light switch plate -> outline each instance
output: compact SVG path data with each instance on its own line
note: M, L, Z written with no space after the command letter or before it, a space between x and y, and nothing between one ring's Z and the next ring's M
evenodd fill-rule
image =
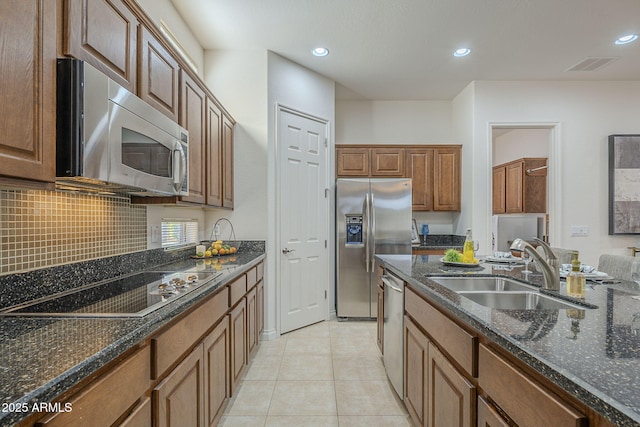
M589 227L587 226L571 226L571 236L574 237L585 237L589 235Z

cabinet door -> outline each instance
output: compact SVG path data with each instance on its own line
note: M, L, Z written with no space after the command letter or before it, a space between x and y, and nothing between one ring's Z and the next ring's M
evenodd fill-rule
M258 315L257 313L258 321L258 341L260 336L264 330L264 280L260 280L257 286L257 305Z
M428 361L429 379L428 396L428 426L433 427L464 426L475 426L476 388L465 377L460 374L438 349L433 344L429 342Z
M180 71L180 124L188 130L189 134L189 146L188 150L189 168L189 196L185 196L181 198L182 201L204 204L206 203L206 185L205 174L210 171L206 168L206 141L207 135L206 128L207 98L203 89L184 71Z
M233 133L234 124L232 120L224 114L223 116L222 131L222 152L223 166L222 170L223 174L223 200L222 207L232 209L234 206L234 131Z
M460 167L461 157L461 152L460 148L454 148L446 149L440 148L434 150L434 194L433 211L460 211L461 199L460 201L461 171Z
M233 310L229 313L230 319L231 357L231 388L232 396L236 391L237 385L244 371L247 361L247 342L246 340L247 332L246 299L244 297Z
M412 211L429 211L433 210L433 149L409 149L405 151L405 177L412 179Z
M152 427L152 410L151 399L147 397L135 408L119 426L122 427Z
M493 167L492 184L492 208L493 214L500 214L505 213L505 199L506 187L505 189L506 182L505 167Z
M258 313L257 294L257 290L255 287L250 291L249 291L246 297L247 303L247 351L248 349L249 359L257 349L258 339Z
M505 195L506 193L505 209L506 213L519 213L523 212L523 162L517 162L507 165L505 168Z
M2 47L2 56L0 60L0 176L33 180L52 183L55 179L55 147L56 141L55 114L56 14L56 5L53 1L18 0L0 1L0 43Z
M509 427L509 423L503 418L500 415L493 406L484 399L482 397L478 397L477 427Z
M205 401L207 426L216 426L222 414L226 404L231 395L231 389L230 370L231 364L230 357L231 353L230 348L230 335L229 320L226 316L222 321L207 337L204 341L205 385Z
M153 390L152 395L154 400L155 418L158 427L183 426L204 426L204 378L203 347L201 343Z
M207 184L206 187L206 205L222 207L222 193L223 195L222 180L222 169L223 165L222 158L222 112L220 108L212 99L208 98L206 114L207 118L206 123L207 128L206 137L206 152L207 162L205 175Z
M404 177L404 149L400 148L371 148L371 177Z
M139 56L140 79L138 92L140 97L156 109L177 122L178 118L179 96L179 81L180 69L178 63L161 43L146 27L141 24L139 36L140 44L138 52Z
M66 12L64 40L64 54L83 60L101 70L119 84L135 94L137 66L136 64L137 32L138 21L134 14L127 8L122 0L90 0L78 1L70 0L65 2Z
M427 422L429 373L428 368L429 339L419 330L408 316L405 316L404 321L404 402L414 423L419 426L426 426Z
M369 148L357 147L336 147L336 169L338 177L366 177L370 176Z

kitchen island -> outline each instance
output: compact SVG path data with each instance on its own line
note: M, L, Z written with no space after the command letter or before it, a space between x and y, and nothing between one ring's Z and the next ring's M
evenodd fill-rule
M566 310L505 310L493 309L477 304L434 282L430 277L441 276L503 276L539 286L542 284L542 275L536 273L524 276L522 266L482 263L472 268L446 266L440 262L441 256L416 255L412 256L382 255L377 257L384 268L404 280L412 291L430 302L458 324L477 336L481 336L509 356L529 367L578 402L600 414L614 425L638 425L640 421L640 383L636 380L640 367L640 328L636 319L640 314L640 289L637 284L629 282L607 285L587 283L585 303L598 308L574 311ZM564 282L559 293L566 294ZM511 390L512 395L517 396L519 390Z
M187 257L159 266L139 266L150 271L191 271L216 273L213 279L143 317L0 317L0 399L2 406L0 425L30 425L49 412L81 411L81 405L73 403L80 387L94 384L118 368L120 362L138 358L146 371L143 388L157 390L167 374L186 353L192 351L196 342L212 333L211 326L193 321L212 318L209 308L220 308L221 315L230 317L228 326L232 331L235 311L240 307L240 326L244 325L240 344L250 346L249 332L257 337L257 318L250 315L250 303L261 317L263 312L257 308L256 290L262 286L262 268L265 255L263 250L248 250L220 260L232 261L223 264L209 260L198 260ZM148 395L157 391L147 391L142 394L140 405L149 413ZM161 352L166 340L170 340L166 358ZM245 298L245 294L254 296L250 302L237 303ZM193 344L186 338L193 331L203 330L194 334ZM248 362L248 354L240 354L242 363ZM256 322L249 326L246 319ZM108 406L110 402L104 401L103 406ZM164 367L163 359L169 360ZM112 416L123 418L119 413ZM175 332L180 333L176 341ZM239 373L242 366L236 366Z

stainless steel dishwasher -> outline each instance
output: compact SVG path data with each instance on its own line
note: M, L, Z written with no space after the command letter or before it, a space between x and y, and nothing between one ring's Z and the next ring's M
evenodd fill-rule
M403 371L404 355L404 344L403 340L404 334L403 328L404 306L404 281L388 272L381 277L384 284L384 306L383 329L383 359L386 373L398 396L403 400L404 375Z

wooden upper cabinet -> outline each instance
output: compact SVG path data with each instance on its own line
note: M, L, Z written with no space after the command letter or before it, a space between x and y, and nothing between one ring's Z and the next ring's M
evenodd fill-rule
M189 169L189 196L180 197L182 201L203 204L206 202L206 182L205 178L206 166L206 148L207 130L206 125L207 103L207 97L204 91L195 80L190 77L186 72L180 71L180 123L189 133L189 145L188 149Z
M405 149L405 176L412 179L412 211L433 211L433 149Z
M493 167L493 197L493 214L508 213L546 213L547 158L523 158Z
M371 148L370 156L371 168L371 177L404 177L404 149L395 147L393 148Z
M138 50L140 79L138 95L149 104L175 121L178 121L179 87L180 68L178 62L154 35L143 25L139 25L139 37L140 45Z
M506 205L505 207L506 180L505 167L504 166L500 167L493 167L492 189L493 187L492 196L492 209L494 214L500 214L505 213Z
M461 147L453 147L451 148L439 148L434 150L434 198L433 211L460 211L461 207L461 196L460 192L461 182Z
M122 86L136 94L137 62L137 32L138 20L131 10L120 0L68 0L64 2L66 10L65 28L63 40L63 54L83 60L102 71Z
M223 200L222 207L232 209L234 206L234 123L227 115L223 115L222 130L222 152L223 166L222 170L223 184Z
M206 189L207 193L206 198L206 204L214 206L222 206L222 196L223 192L221 171L223 166L222 159L222 112L219 106L211 99L207 99L207 175L206 173L207 184Z
M357 147L350 147L345 146L341 147L336 147L336 161L337 177L366 177L370 176L370 167L369 148Z
M5 183L15 178L51 183L55 180L55 146L56 130L55 126L56 8L55 2L49 1L21 0L0 1L0 45L2 45L2 56L0 60L0 182ZM18 181L17 185L38 186L45 188L53 188L53 184L37 184L31 185L26 181Z

